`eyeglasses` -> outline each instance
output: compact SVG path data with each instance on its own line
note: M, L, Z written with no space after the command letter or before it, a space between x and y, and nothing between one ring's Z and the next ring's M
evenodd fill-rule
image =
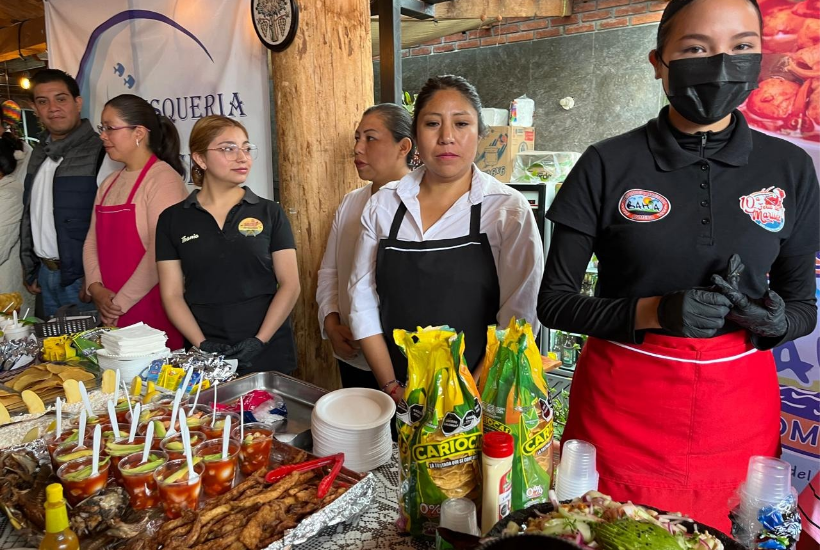
M233 161L238 159L240 151L247 158L256 159L258 152L257 146L249 144L243 147L233 145L215 148L211 148L206 150L221 151L224 155L227 161Z
M133 125L114 127L116 126L102 125L97 125L97 129L99 134L108 133L112 131L124 129L134 129L140 126L138 125ZM151 130L146 128L149 132Z

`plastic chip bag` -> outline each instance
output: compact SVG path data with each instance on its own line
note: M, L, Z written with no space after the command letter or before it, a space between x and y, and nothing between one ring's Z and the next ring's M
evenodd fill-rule
M522 509L534 504L548 501L552 470L553 413L540 355L530 325L526 321L513 319L506 330L496 330L495 326L489 326L484 371L486 375L481 378L481 396L483 408L483 432L498 431L510 433L514 439L512 503L512 510Z
M428 327L414 332L394 330L394 339L408 358L408 381L403 398L397 408L397 419L400 465L400 526L413 536L432 539L439 522L440 506L447 498L465 497L480 503L481 496L479 455L481 431L481 408L477 387L463 358L464 336L446 327Z

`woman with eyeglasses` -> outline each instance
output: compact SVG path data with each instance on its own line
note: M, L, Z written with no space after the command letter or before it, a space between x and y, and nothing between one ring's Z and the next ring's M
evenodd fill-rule
M141 322L166 332L170 349L182 347L183 339L164 312L159 291L154 249L156 224L161 211L185 198L186 192L183 182L184 171L180 157L179 136L173 123L166 117L158 115L148 102L136 95L124 94L109 100L102 111L101 123L98 128L105 149L110 159L123 163L124 168L108 177L99 188L89 231L84 244L83 257L87 288L106 325L123 327Z
M206 352L221 354L239 361L239 374L273 370L290 374L296 367L295 343L289 317L300 292L300 286L293 234L283 210L277 203L258 197L247 187L243 187L257 153L256 147L250 143L246 129L238 121L222 116L207 116L196 122L190 136L189 147L194 164L192 173L194 184L202 188L192 192L184 201L169 208L160 215L157 232L156 253L162 299L170 318L189 343Z

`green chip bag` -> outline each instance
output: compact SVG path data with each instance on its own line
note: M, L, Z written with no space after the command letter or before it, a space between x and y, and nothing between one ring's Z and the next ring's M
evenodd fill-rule
M512 510L519 510L534 504L548 501L553 461L552 449L553 433L553 414L541 359L530 325L524 321L513 319L506 330L496 330L495 326L489 327L484 367L485 376L481 378L481 398L484 411L483 418L483 432L500 431L511 434L514 439L514 450L512 476Z
M413 536L433 539L439 522L440 506L448 498L466 497L480 504L481 495L479 454L481 431L481 406L474 380L463 358L464 336L446 327L429 327L413 332L394 330L394 340L408 358L408 379L403 398L397 407L397 422L400 464L400 511L402 528Z

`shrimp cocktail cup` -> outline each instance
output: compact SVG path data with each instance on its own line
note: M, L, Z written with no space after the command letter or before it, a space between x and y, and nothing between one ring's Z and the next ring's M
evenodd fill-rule
M217 496L223 494L232 488L236 475L238 463L238 457L240 446L238 441L229 439L227 458L222 458L223 439L213 439L200 444L195 450L195 456L201 457L205 466L202 483L204 492L208 496Z
M115 409L117 420L121 424L126 423L130 423L130 412L136 404L140 402L140 397L129 396L126 398L120 397ZM129 408L129 401L131 406Z
M92 448L89 446L77 446L76 440L73 442L66 442L57 447L53 455L53 461L58 468L69 462L92 456L93 452ZM101 448L100 455L102 456L106 456L105 450ZM90 438L86 438L86 443L90 444Z
M141 510L153 508L161 504L154 472L168 461L168 455L161 451L151 451L146 462L142 463L143 453L139 452L123 457L119 463L119 472L122 480L121 484L129 494L131 507L136 510Z
M136 436L133 442L129 443L126 438L120 441L107 440L105 444L105 451L112 461L112 476L117 483L122 485L122 479L118 465L123 458L135 453L142 453L145 443L145 436Z
M261 423L247 423L244 427L244 437L240 439L240 429L238 425L232 432L232 438L240 441L240 468L243 475L248 476L263 468L267 468L272 446L272 439L274 432L273 427L267 424Z
M221 439L223 435L223 431L226 418L231 417L231 426L237 426L239 423L239 417L236 413L215 411L203 417L203 422L199 429L199 431L203 432L208 439Z
M152 419L139 424L137 430L137 434L142 436L146 435L149 424L154 424L154 430L153 435L154 439L154 444L153 448L159 449L159 442L166 437L168 431L171 424L171 416L166 416Z
M51 458L54 472L58 469L59 465L54 459L54 455L57 449L65 444L72 444L76 446L79 439L79 430L76 428L71 428L64 431L60 434L57 434L56 431L48 434L44 440ZM93 437L93 430L86 428L85 437L84 436L85 441L90 441L90 438Z
M157 486L166 517L173 519L180 517L185 510L196 511L202 486L202 478L205 468L201 458L196 457L194 461L194 471L197 475L194 479L190 479L190 474L186 460L179 460L169 461L157 468L153 473Z
M139 422L142 423L155 418L170 417L173 409L169 406L153 404L141 409L139 416ZM126 413L126 421L130 426L133 416L133 412L130 411Z
M65 463L58 469L57 476L64 489L65 498L70 506L74 507L84 500L100 492L105 486L109 476L110 462L109 457L100 457L97 474L92 476L92 457L88 456Z
M177 432L177 433L162 440L159 448L167 454L169 460L178 460L184 458L184 448L181 434ZM206 440L205 436L202 432L196 431L189 432L191 449L194 449Z

